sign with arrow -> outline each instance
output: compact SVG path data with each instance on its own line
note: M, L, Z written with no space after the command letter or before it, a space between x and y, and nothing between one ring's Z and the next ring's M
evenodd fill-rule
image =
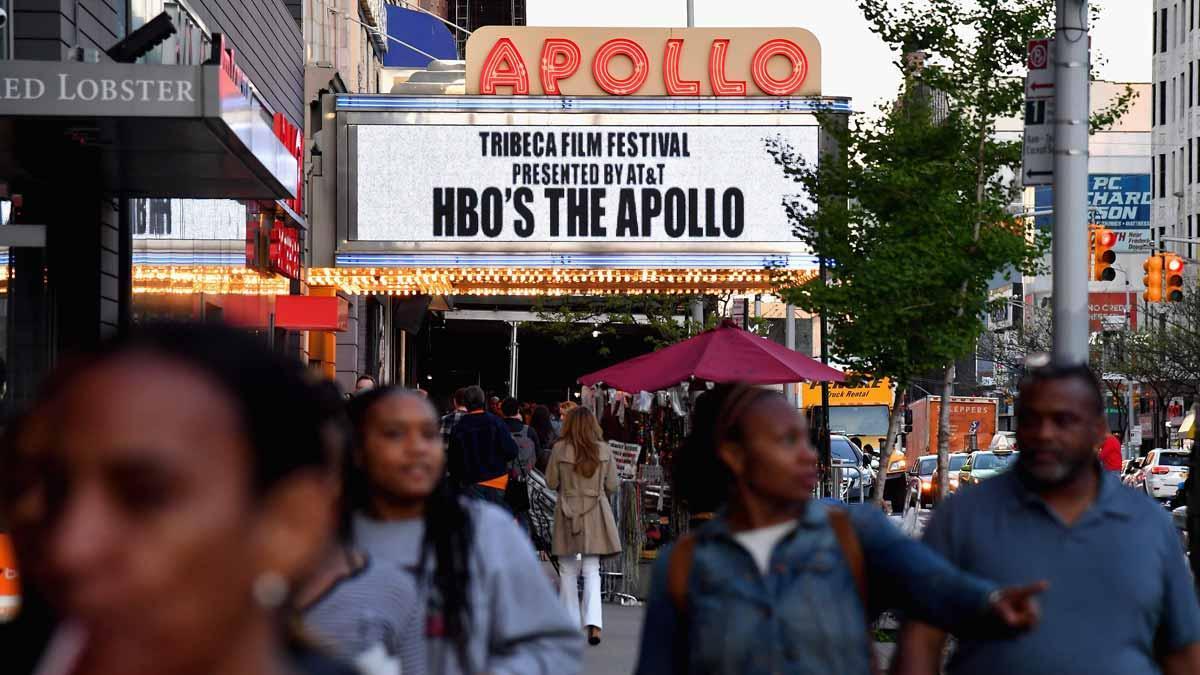
M1023 147L1022 181L1025 186L1052 185L1054 176L1055 75L1053 58L1054 42L1051 38L1028 41L1025 111Z
M1022 179L1025 186L1052 185L1054 173L1054 133L1055 99L1026 100L1026 110L1023 143Z
M1029 40L1028 45L1026 89L1025 93L1026 99L1047 98L1053 98L1055 91L1055 71L1053 57L1054 43L1052 39Z

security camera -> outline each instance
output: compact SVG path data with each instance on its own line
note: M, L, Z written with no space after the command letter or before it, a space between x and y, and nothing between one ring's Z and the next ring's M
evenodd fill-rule
M0 7L0 29L6 29L9 18L7 9Z

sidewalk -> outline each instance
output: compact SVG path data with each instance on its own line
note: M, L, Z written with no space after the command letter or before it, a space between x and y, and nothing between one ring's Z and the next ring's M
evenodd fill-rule
M645 611L645 607L625 607L613 604L605 604L603 610L604 624L602 644L594 647L590 646L585 647L584 668L583 675L630 675L635 668L640 641L640 633Z

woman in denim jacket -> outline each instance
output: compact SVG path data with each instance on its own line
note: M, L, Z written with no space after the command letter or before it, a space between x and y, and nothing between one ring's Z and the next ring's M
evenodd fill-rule
M944 627L1002 636L1032 627L1037 619L1036 597L1044 585L1000 590L993 584L959 571L918 542L904 537L877 508L846 509L810 499L817 479L816 459L803 418L778 392L740 384L721 385L698 399L692 432L675 465L675 494L695 512L723 506L723 512L660 555L654 571L637 672L641 675L684 673L756 675L762 673L865 675L874 670L868 617L883 608L897 608Z

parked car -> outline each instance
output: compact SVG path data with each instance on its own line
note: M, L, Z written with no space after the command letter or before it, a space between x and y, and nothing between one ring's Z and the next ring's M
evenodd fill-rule
M831 463L835 469L841 469L842 474L841 483L842 496L847 501L859 501L860 497L865 501L870 499L874 484L875 472L865 464L863 452L845 436L839 435L830 435Z
M1148 495L1156 499L1168 499L1175 496L1179 488L1188 477L1189 453L1181 450L1160 449L1151 451L1147 456L1141 471L1143 478L1143 488Z
M947 494L952 494L958 491L960 487L960 471L970 457L970 453L953 453L948 456L948 479ZM934 487L938 484L939 476L936 467L930 481ZM936 503L938 499L936 488L931 488L931 497L932 503Z
M907 469L907 495L906 503L913 503L915 498L919 498L921 506L928 506L932 504L932 476L937 466L937 455L927 455L917 458L916 462Z
M937 500L936 490L937 480L937 455L927 455L918 458L917 463L908 471L908 502L912 502L919 496L921 506L932 506ZM948 456L948 464L950 479L948 487L949 492L954 492L958 486L958 471L965 462L969 455L965 453L955 453Z
M960 469L958 479L960 489L964 489L968 486L977 484L1003 471L1012 466L1020 452L988 451L977 451L972 453Z

